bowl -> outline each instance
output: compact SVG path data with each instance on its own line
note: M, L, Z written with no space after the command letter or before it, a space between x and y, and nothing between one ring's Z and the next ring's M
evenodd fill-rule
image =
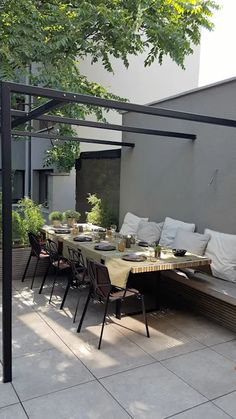
M187 250L183 249L172 249L172 251L175 257L176 256L184 256Z

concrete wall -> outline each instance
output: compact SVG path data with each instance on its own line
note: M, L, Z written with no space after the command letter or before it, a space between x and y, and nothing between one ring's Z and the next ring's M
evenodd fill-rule
M49 175L49 208L50 212L55 210L64 211L68 209L75 209L76 202L75 199L75 169L72 169L70 174L58 174L54 173L51 175Z
M151 220L162 221L167 216L190 222L196 222L198 231L202 231L206 227L230 233L236 233L235 213L236 203L236 128L231 128L149 116L144 116L132 113L127 113L123 115L124 124L130 125L135 124L148 128L154 128L198 134L196 141L151 136L124 134L123 139L135 141L136 147L132 150L122 148L120 208L120 222L127 211L131 211L141 216L149 216ZM225 83L205 89L199 89L188 94L160 102L158 106L210 115L235 119L236 99L236 79Z

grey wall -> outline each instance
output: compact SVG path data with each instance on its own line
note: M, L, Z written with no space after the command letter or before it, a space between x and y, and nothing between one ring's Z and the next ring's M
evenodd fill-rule
M145 116L127 112L123 117L123 125L134 125L143 127L185 132L197 134L197 141L173 139L143 135L125 134L122 140L133 140L137 146L132 150L123 148L121 166L120 209L120 223L126 211L131 211L140 216L149 216L151 220L162 221L167 216L189 222L196 222L197 230L201 232L207 227L230 233L236 233L236 128L231 128L149 116ZM161 102L156 106L228 118L236 119L236 80L197 91Z

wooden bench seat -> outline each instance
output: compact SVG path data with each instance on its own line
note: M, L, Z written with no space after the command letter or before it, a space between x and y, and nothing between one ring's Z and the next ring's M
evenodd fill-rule
M206 316L207 317L236 332L236 284L222 280L206 273L185 269L186 270L167 271L163 271L161 277L161 287L163 295L177 304L186 306L197 312Z

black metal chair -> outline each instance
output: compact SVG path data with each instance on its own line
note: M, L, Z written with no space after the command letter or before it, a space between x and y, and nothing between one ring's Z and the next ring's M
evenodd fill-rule
M49 259L49 255L46 250L44 246L45 245L42 245L39 239L34 233L30 232L28 234L31 250L22 278L22 282L24 282L29 266L32 257L36 258L36 262L35 266L32 280L30 289L31 288L32 290L34 282L37 269L39 261L42 260Z
M68 252L69 256L68 260L71 266L72 275L72 279L70 284L68 281L66 292L66 297L67 295L70 287L74 286L74 284L79 291L78 299L73 319L73 323L75 322L78 309L80 300L81 293L82 289L89 286L90 284L89 278L88 278L87 274L87 270L81 250L79 249L69 248L68 246Z
M135 297L141 300L142 309L144 321L146 332L148 338L150 337L149 332L147 321L145 305L144 299L144 295L137 290L133 288L123 288L112 286L110 279L108 270L106 266L100 263L87 259L87 268L91 283L90 289L88 295L82 315L80 321L77 331L80 334L81 329L88 306L89 302L91 298L96 298L101 301L105 302L105 306L103 320L99 342L98 349L100 349L102 340L103 333L109 302L113 302L122 301L130 297Z
M63 274L66 275L68 283L70 283L71 279L71 266L68 260L63 257L60 253L58 249L58 244L52 240L51 239L47 239L46 244L46 249L48 253L50 259L50 263L46 272L45 273L43 280L40 287L39 292L41 295L46 280L49 272L50 268L52 268L54 272L54 278L50 295L49 303L51 303L53 293L56 282L59 274ZM68 292L66 286L66 288L60 307L60 309L62 309Z

